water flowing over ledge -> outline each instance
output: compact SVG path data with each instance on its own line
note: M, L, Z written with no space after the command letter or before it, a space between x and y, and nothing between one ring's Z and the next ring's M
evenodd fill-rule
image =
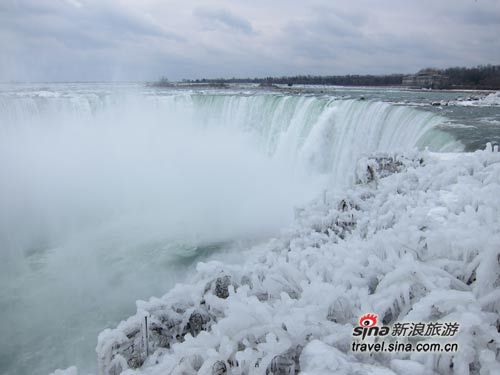
M196 277L188 284L178 285L165 296L138 303L138 314L121 323L116 329L101 332L97 349L100 373L112 375L128 368L137 368L131 374L275 374L300 372L306 374L333 373L346 375L361 371L368 374L427 374L434 371L440 374L494 374L499 367L499 335L497 330L500 308L498 289L500 282L499 224L500 154L490 147L486 150L468 154L439 155L426 153L412 154L407 156L385 155L361 159L357 167L357 184L340 195L328 193L299 212L295 226L285 235L245 254L246 260L243 265L230 265L217 262L198 263ZM359 316L368 311L378 313L386 325L399 321L458 321L461 327L456 340L460 346L458 353L408 353L367 355L350 353L353 328ZM147 341L149 356L145 355L144 317L149 321Z
M374 152L392 152L427 148L432 151L462 151L461 142L439 128L447 119L430 112L379 102L298 96L269 95L171 94L164 96L130 95L122 96L87 94L66 97L56 93L39 96L0 97L0 118L2 122L0 144L0 178L6 182L0 189L0 201L7 212L17 212L15 217L0 217L0 233L7 241L6 248L13 249L6 256L9 263L16 262L16 252L40 248L40 242L50 244L70 232L81 231L96 222L115 222L126 217L150 215L150 221L161 219L172 228L186 222L200 230L202 223L193 223L205 212L216 210L223 196L211 201L210 195L218 196L226 189L225 197L235 206L247 198L256 207L282 202L271 219L282 223L286 211L321 189L320 185L341 189L353 183L355 163L362 155ZM205 199L197 215L185 216L193 204L188 198ZM240 233L251 227L250 233L262 229L247 221L231 231ZM165 210L176 214L174 219L164 217ZM260 221L255 212L249 211L245 215ZM212 240L224 240L228 232ZM150 222L147 231L158 225ZM143 206L148 212L137 212ZM251 186L259 180L261 185Z
M98 331L130 314L131 300L165 293L184 270L180 264L197 261L198 250L246 239L274 236L291 222L294 207L310 200L328 186L331 196L343 191L354 183L357 160L375 152L430 148L435 151L460 151L463 147L460 141L440 129L447 119L433 113L404 106L366 100L338 100L333 98L268 94L172 93L165 95L137 93L122 95L91 92L75 93L48 92L0 98L1 137L0 144L0 203L4 209L0 215L0 231L4 260L0 277L3 286L5 319L0 323L8 338L5 343L12 371L54 368L51 363L65 363L79 345L90 348ZM57 315L40 313L65 300ZM80 359L79 363L93 363L92 359ZM239 256L250 256L254 249Z
M10 99L0 98L0 116L13 127L29 124L36 126L54 119L82 123L82 119L97 120L99 126L113 130L122 130L130 121L130 116L145 123L151 122L155 117L153 130L174 124L185 126L189 125L198 129L219 129L237 131L252 136L258 149L265 154L292 165L303 167L310 173L329 173L336 183L343 184L352 177L353 166L361 154L379 151L393 152L426 147L433 151L460 151L463 147L459 141L439 129L440 125L447 123L447 119L431 112L404 106L393 105L380 101L350 100L304 96L262 94L252 95L234 94L186 93L161 96L129 96L122 97L89 95L72 97L63 97L48 95ZM120 124L102 123L111 120L124 122Z

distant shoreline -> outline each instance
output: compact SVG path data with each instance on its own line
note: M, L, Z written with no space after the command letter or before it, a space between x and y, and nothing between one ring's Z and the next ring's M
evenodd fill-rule
M255 85L254 88L267 89L279 89L277 90L291 89L303 87L326 87L330 88L334 87L341 88L387 89L401 89L411 91L428 91L451 92L495 92L500 90L500 86L498 87L485 88L479 87L469 87L437 88L415 87L411 87L403 85L349 85L327 84L304 83L289 85L281 83L268 85L262 85L251 82L231 82L219 81L217 82L172 82L167 84L163 84L155 82L145 82L146 86L160 88L180 88L187 87L214 88L225 89L240 85Z
M203 83L174 81L167 84L159 84L158 82L138 81L54 81L50 82L42 81L20 81L16 82L0 82L0 85L54 85L77 84L87 85L90 84L116 85L124 85L128 84L133 85L143 85L147 87L156 88L186 89L191 88L216 89L229 89L243 86L247 84L249 89L264 89L280 91L299 91L300 89L327 88L349 89L354 88L370 90L371 89L395 89L416 92L460 92L483 93L492 93L500 91L500 87L495 89L475 88L414 88L401 85L346 85L324 84L298 84L290 86L283 84L261 85L251 82L225 83Z
M291 87L298 85L320 85L354 87L398 87L418 89L485 90L500 90L500 65L482 65L474 67L453 67L444 69L426 68L412 74L382 74L376 75L372 74L324 75L303 75L256 78L218 78L210 79L204 78L200 79L182 80L182 83L215 85L221 87L228 84L257 84L264 87L273 87L277 85L284 85ZM167 86L171 84L167 77L163 77L151 85L158 86Z
M168 88L175 89L192 88L215 89L230 89L236 87L240 87L243 85L250 85L249 89L264 89L280 91L298 91L302 88L306 89L317 88L329 88L348 89L355 88L371 90L372 89L396 89L415 92L460 92L483 93L491 93L499 91L500 89L464 88L414 88L401 85L384 85L380 86L354 85L314 84L298 84L290 86L283 84L265 85L261 85L250 82L226 83L216 83L174 82L167 84L160 84L153 82L147 82L145 86L156 88Z

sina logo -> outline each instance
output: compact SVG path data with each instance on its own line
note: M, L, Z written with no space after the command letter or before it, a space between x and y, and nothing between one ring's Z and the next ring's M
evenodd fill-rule
M374 326L377 324L378 316L379 315L368 313L360 317L359 321L359 325L362 327L364 327L369 328Z
M370 313L366 314L361 316L359 320L359 325L353 329L353 336L357 337L361 337L362 340L364 340L366 336L385 336L389 334L390 329L387 326L377 327L378 315Z

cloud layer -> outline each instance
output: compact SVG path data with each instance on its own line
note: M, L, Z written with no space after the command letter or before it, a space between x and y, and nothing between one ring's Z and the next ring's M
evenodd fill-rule
M324 0L299 1L295 0L254 1L228 0L142 0L3 0L0 4L0 80L74 81L111 80L153 80L165 75L174 80L185 78L277 75L411 72L427 66L437 67L500 63L500 2L496 0L445 0L439 1L361 0L345 2Z

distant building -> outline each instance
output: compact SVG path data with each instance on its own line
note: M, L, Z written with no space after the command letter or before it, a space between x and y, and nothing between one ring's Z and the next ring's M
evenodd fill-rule
M412 88L427 88L436 89L443 88L447 85L448 81L447 77L443 75L440 71L433 69L424 69L413 75L404 76L402 80L402 85Z

